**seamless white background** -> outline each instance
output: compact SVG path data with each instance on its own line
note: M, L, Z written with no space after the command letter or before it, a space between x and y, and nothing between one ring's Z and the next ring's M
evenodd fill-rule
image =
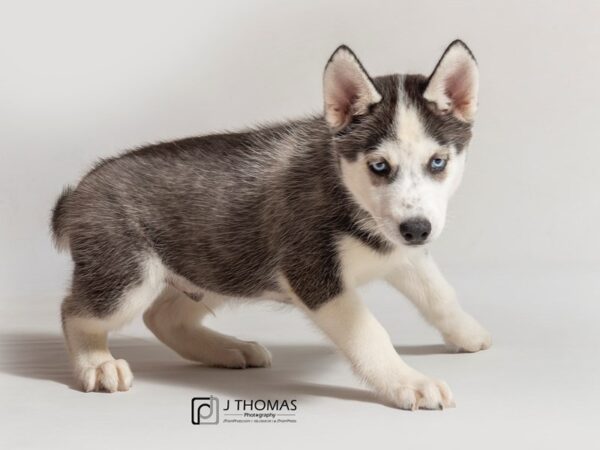
M429 73L447 44L458 37L467 42L479 61L481 80L480 105L464 183L451 205L448 227L433 250L458 287L464 303L493 330L497 345L487 354L450 357L412 356L417 366L442 377L447 372L460 406L447 420L438 415L409 418L379 404L365 405L351 395L326 395L304 416L307 423L316 417L338 418L341 429L349 429L339 414L348 412L355 433L362 425L393 437L396 423L413 446L433 438L451 447L462 442L481 444L513 427L534 444L545 430L566 427L560 438L547 440L547 448L586 434L598 400L598 336L591 331L599 312L600 241L599 110L600 100L600 4L595 1L325 1L60 1L4 1L0 5L0 306L4 330L16 330L5 336L5 386L24 420L12 443L32 443L26 431L36 405L23 406L18 397L23 373L29 374L27 389L54 406L68 399L75 422L87 408L78 392L64 389L65 378L51 376L66 364L60 342L56 310L68 282L70 261L52 249L48 228L50 210L63 185L76 183L96 160L142 144L298 117L321 110L321 74L329 54L342 42L353 48L372 75L412 72ZM404 343L414 328L412 343L435 343L436 334L426 329L408 307L400 312L398 302L377 302L394 294L377 285L365 293L397 343ZM278 315L271 312L250 326L239 318L236 334L283 344ZM24 343L49 342L54 359L40 370ZM341 363L330 373L331 385L351 383L348 367ZM175 384L182 403L203 386ZM112 426L110 400L100 396L102 414L101 423ZM164 405L163 414L183 414L180 433L190 433L185 412ZM290 341L302 336L302 321L286 324ZM130 439L145 426L128 417ZM502 422L516 411L525 411L521 421ZM45 389L46 377L59 382L50 395ZM433 422L440 432L419 438L418 433L429 433ZM583 419L563 415L565 410L581 412ZM264 393L269 389L258 382L249 385ZM174 380L160 379L162 392ZM133 396L124 407L137 411ZM400 328L392 317L411 321ZM144 392L143 370L137 392ZM150 380L145 389L161 391ZM50 334L31 334L35 326ZM289 439L281 429L276 436ZM475 431L466 424L478 423Z

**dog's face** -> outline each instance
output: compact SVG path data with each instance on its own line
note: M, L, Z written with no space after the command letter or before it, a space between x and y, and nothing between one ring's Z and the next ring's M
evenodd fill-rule
M456 41L447 48L430 78L417 75L395 75L371 79L353 53L346 47L340 47L331 57L324 75L325 117L334 135L334 146L339 155L341 171L344 183L360 206L371 214L379 230L393 242L409 245L421 245L436 239L444 227L448 200L459 185L465 164L466 151L471 135L471 126L477 103L478 75L476 63L469 49L461 41Z

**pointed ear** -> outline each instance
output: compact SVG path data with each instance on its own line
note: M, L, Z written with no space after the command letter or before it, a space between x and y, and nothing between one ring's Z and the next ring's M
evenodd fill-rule
M341 45L332 55L325 68L323 82L324 96L325 118L329 126L334 130L340 130L350 123L353 116L363 115L368 112L370 106L381 101L382 97L373 84L371 79L354 53L347 46Z
M435 111L441 114L453 114L460 120L467 122L472 122L477 108L478 97L479 75L476 60L468 47L461 40L456 40L448 46L430 77L423 96L433 107Z

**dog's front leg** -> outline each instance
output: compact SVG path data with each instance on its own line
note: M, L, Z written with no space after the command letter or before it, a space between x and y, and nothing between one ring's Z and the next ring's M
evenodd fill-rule
M316 309L308 310L308 314L313 320L331 339L351 362L356 372L390 402L403 409L440 409L453 405L452 395L447 385L442 381L433 380L408 366L396 352L387 333L366 307L354 291L349 290L325 303Z
M439 330L447 344L455 350L474 352L488 348L491 344L491 336L475 319L460 307L454 290L442 275L434 261L427 251L421 250L411 256L407 263L388 276L387 280L410 300L417 308L429 323Z

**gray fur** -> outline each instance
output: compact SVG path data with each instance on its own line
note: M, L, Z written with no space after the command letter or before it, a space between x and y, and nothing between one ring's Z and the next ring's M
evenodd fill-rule
M57 248L65 247L66 245L67 236L62 233L65 228L63 221L65 216L67 199L70 197L74 190L71 186L66 186L56 202L51 215L51 227L54 238L55 244Z
M335 132L329 129L322 116L237 133L202 136L144 147L101 162L83 178L75 189L66 188L53 210L52 227L56 241L67 240L74 263L74 269L69 311L103 317L115 312L124 291L141 281L141 264L148 255L156 255L167 268L201 288L228 296L253 297L267 291L282 291L278 278L283 275L295 293L310 308L316 308L342 291L342 285L336 244L343 235L352 235L379 252L389 252L393 246L383 236L368 230L371 219L356 203L341 181L339 158L354 159L358 153L368 151L393 134L395 112L401 86L418 109L429 133L441 143L453 143L461 150L470 138L470 125L448 116L441 116L432 111L421 96L427 82L426 77L393 75L372 79L383 98L367 115L356 117L345 129Z

